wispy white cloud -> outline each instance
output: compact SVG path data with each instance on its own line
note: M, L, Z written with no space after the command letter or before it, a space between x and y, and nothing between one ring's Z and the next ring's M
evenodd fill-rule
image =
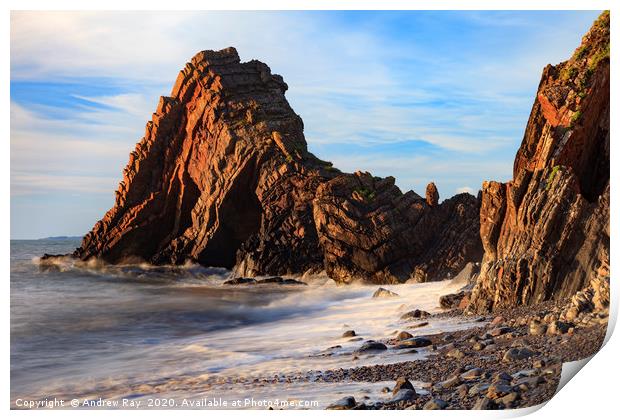
M12 195L23 195L40 193L43 191L47 193L60 191L98 193L103 193L112 196L111 192L115 189L118 183L117 179L113 177L102 177L82 175L57 175L48 173L40 174L28 172L14 171L12 174L11 185Z
M75 98L84 100L93 104L102 105L113 109L113 112L117 113L117 112L130 115L132 117L144 118L144 111L147 109L152 108L153 104L152 97L147 99L146 95L135 93L121 93L123 94L100 96L93 96L73 95ZM88 114L81 114L79 118L84 118L88 116L92 119L99 117L101 112L99 108L90 108Z
M38 112L26 109L18 104L11 103L11 195L18 195L44 193L53 190L74 191L106 194L112 196L121 176L120 170L127 162L130 145L126 137L135 139L134 143L139 139L137 127L123 126L125 117L123 111L102 111L107 123L99 126L77 117L67 120L51 119Z

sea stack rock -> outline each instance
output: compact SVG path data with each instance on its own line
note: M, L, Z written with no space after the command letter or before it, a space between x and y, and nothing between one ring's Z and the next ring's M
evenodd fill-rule
M435 182L431 182L427 185L426 190L426 201L429 206L436 206L438 203L439 198L439 194L436 185L433 183Z
M242 64L234 47L219 51L203 51L195 55L180 73L170 95L162 98L142 138L131 153L116 195L116 203L84 238L73 256L85 260L96 258L112 263L145 261L154 264L182 264L188 261L234 269L238 277L326 271L335 281L346 282L358 279L378 283L395 283L414 278L419 281L434 280L458 273L467 263L481 258L482 248L479 236L479 200L471 195L461 194L433 207L412 191L402 194L391 177L380 178L364 172L346 175L308 151L301 118L293 111L285 97L287 86L282 77L272 74L267 64L254 60Z
M610 135L610 108L609 13L605 12L599 17L569 60L556 66L548 65L544 70L522 143L515 158L513 180L507 183L484 182L480 215L480 231L485 253L477 283L472 293L470 309L483 312L498 307L536 303L544 300L567 298L591 284L600 268L609 265Z
M290 107L284 96L287 86L282 77L272 74L268 66L258 61L242 63L234 47L220 51L203 51L195 55L179 74L169 97L162 97L151 121L147 123L145 135L131 154L116 196L116 204L84 239L75 255L83 259L98 257L112 263L137 260L157 264L181 264L190 260L206 265L232 268L236 264L237 253L244 244L262 265L253 271L269 274L303 271L323 265L313 220L311 201L318 185L338 173L324 169L328 165L308 153L301 119Z

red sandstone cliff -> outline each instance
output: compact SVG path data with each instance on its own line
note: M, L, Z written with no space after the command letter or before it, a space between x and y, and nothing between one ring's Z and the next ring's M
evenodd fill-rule
M513 180L507 183L487 182L483 184L480 217L480 233L485 252L477 284L472 294L470 310L482 311L500 307L534 303L545 300L566 298L590 286L591 281L600 282L599 269L609 265L609 218L610 110L609 15L606 11L594 24L570 59L556 66L547 66L544 70L522 143L515 158Z
M468 261L478 260L482 253L478 229L478 199L464 193L438 205L438 194L434 184L427 191L427 201L413 192L402 194L390 177L383 179L365 173L345 174L308 152L301 119L290 107L284 95L288 87L280 76L271 74L269 67L258 61L241 63L235 48L219 51L204 51L197 54L180 73L169 97L162 97L142 139L131 154L116 196L116 203L85 237L73 256L84 260L99 258L111 263L145 261L155 264L181 264L187 261L213 266L234 267L238 275L290 274L324 270L337 281L347 282L357 278L380 283L404 281L413 277L420 281L437 279L458 273Z

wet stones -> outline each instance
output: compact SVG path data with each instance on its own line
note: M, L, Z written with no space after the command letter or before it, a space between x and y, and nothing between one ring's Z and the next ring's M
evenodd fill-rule
M356 336L356 332L353 330L346 330L342 335L343 338L355 337Z
M510 382L513 378L513 376L507 373L502 371L502 372L495 373L492 377L492 380L495 382L503 381L506 382Z
M547 330L547 326L540 321L536 320L535 320L530 323L529 328L529 333L532 335L543 335L545 334Z
M467 395L472 396L478 395L487 391L490 386L490 384L481 382L477 382L479 383L475 383L469 390Z
M354 408L356 405L356 401L354 397L352 396L347 396L333 403L327 407L326 408L326 409L331 410L346 410Z
M461 374L461 378L465 380L469 380L476 379L482 376L484 372L483 371L482 369L478 368L473 368Z
M398 391L389 402L392 403L396 403L414 401L418 396L415 391L416 390L408 389L403 389L399 391Z
M483 342L479 341L473 344L472 349L479 351L483 350L486 346L487 345Z
M399 377L397 380L395 385L393 389L393 394L394 396L399 392L406 389L415 391L414 387L408 379L404 377Z
M516 392L512 392L496 400L496 403L500 403L506 408L510 408L512 407L514 402L519 398L519 394Z
M529 325L529 333L536 336L549 335L559 335L568 333L574 325L570 323L561 321L554 318L553 314L549 314L544 317L542 321L537 319L532 320Z
M458 308L461 302L466 296L465 290L460 292L441 296L439 300L440 306L444 309L451 309Z
M431 314L427 312L419 309L415 309L404 314L400 317L401 320L408 321L416 319L425 318L427 317Z
M577 319L577 318L580 314L580 310L578 307L574 306L572 307L571 307L566 311L565 318L568 321L573 321Z
M523 391L536 388L540 383L544 382L544 379L538 376L532 376L530 377L523 377L515 381L514 386L519 389Z
M289 278L284 278L276 276L277 277L272 277L256 280L256 284L260 285L265 284L292 285L308 285L304 282Z
M415 337L399 341L394 348L400 349L407 348L415 348L426 347L432 345L432 341L429 338L420 336L421 337Z
M537 359L533 361L532 367L535 369L540 369L551 366L555 364L559 364L561 362L560 361L556 359L543 358L541 359Z
M396 337L396 339L400 341L405 340L412 338L413 338L413 335L406 331L401 331Z
M569 324L561 321L556 320L552 322L548 326L547 330L547 334L549 335L553 335L566 334L572 326L572 325Z
M501 316L496 316L491 322L489 325L492 327L493 327L497 326L501 324L505 321L503 317Z
M223 285L238 285L255 284L256 280L252 278L239 277L233 279L224 281Z
M486 410L493 409L494 405L492 401L488 398L487 397L483 397L478 399L472 408L472 409L477 410Z
M455 390L459 398L462 399L466 397L468 395L469 391L469 386L466 384L461 384Z
M465 353L461 350L457 348L454 348L446 353L447 356L456 359L462 359L465 355Z
M385 344L378 342L374 341L370 341L365 343L360 347L360 348L356 350L356 353L362 353L379 351L383 351L387 350L387 346Z
M424 411L425 410L441 410L445 409L448 405L448 403L441 399L438 398L434 398L430 400L423 406Z
M398 294L387 289L380 287L382 288L379 288L373 293L372 298L391 298L400 296Z
M304 282L300 281L294 279L275 276L262 279L258 279L243 277L239 277L226 281L222 284L230 286L251 285L265 285L269 284L286 285L291 285L295 286L308 285Z
M407 378L403 377L399 377L397 380L392 392L393 396L389 401L391 403L397 403L414 401L418 396L412 384ZM385 392L389 392L389 388L386 387L387 391Z
M407 328L412 329L420 328L425 326L429 325L429 322L424 321L419 323L407 326Z
M558 320L558 315L564 308L561 303L545 303L532 308L511 309L501 313L507 318L490 330L482 325L464 331L454 331L434 334L425 338L432 342L433 349L430 353L428 360L414 360L393 364L368 366L353 368L341 378L363 381L378 381L396 378L414 378L431 384L428 393L424 392L415 397L399 388L389 397L367 405L367 409L424 409L441 409L428 401L439 400L447 403L447 408L461 409L474 407L490 409L503 409L529 406L543 401L553 395L560 373L562 357L578 355L567 343L581 343L580 338L594 338L588 330L576 329L574 334L533 336L527 334L530 321L537 320L546 326ZM394 331L386 344L391 347L403 341L418 339L417 337L397 341L396 337L403 331ZM487 346L479 353L471 351L479 343ZM601 328L599 333L601 341L605 334ZM546 354L559 354L551 360ZM527 315L523 316L524 310L531 311ZM528 322L520 324L526 316ZM492 331L498 329L499 335ZM575 344L581 350L583 346Z
M436 389L439 390L452 388L461 384L461 379L458 375L454 375L444 381L440 382L436 384Z
M502 360L506 362L512 362L522 360L531 357L535 354L532 350L526 347L516 347L507 350L504 355Z
M513 387L509 384L500 380L499 382L495 382L489 387L487 391L486 396L491 399L496 399L504 396L509 394L513 392Z
M495 328L489 331L488 334L492 337L496 337L509 333L513 331L513 329L509 327L504 326L502 327Z

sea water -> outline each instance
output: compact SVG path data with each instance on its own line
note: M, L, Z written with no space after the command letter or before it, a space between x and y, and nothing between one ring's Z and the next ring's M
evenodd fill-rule
M249 400L315 401L313 408L322 408L335 399L348 395L381 399L379 390L390 383L319 382L324 370L358 366L393 363L427 357L428 349L413 353L392 349L380 353L353 355L354 351L366 340L386 339L415 322L404 322L399 319L403 313L416 308L437 313L439 295L454 292L459 286L449 281L388 286L398 297L373 299L372 295L378 286L360 285L339 286L325 275L303 279L308 286L261 285L257 286L227 286L222 283L232 275L228 270L190 265L182 267L156 267L145 265L110 266L101 264L79 265L67 258L51 268L40 266L38 258L45 253L56 254L69 253L80 244L77 240L11 241L11 403L18 399L73 398L91 401L128 401L141 403L171 401L178 407L180 399L189 399L194 405L186 408L210 408L198 404L217 401ZM473 323L456 318L432 318L426 326L409 331L418 335L468 328ZM364 341L355 341L342 337L343 332L352 328ZM235 407L222 408L267 408L259 405Z

